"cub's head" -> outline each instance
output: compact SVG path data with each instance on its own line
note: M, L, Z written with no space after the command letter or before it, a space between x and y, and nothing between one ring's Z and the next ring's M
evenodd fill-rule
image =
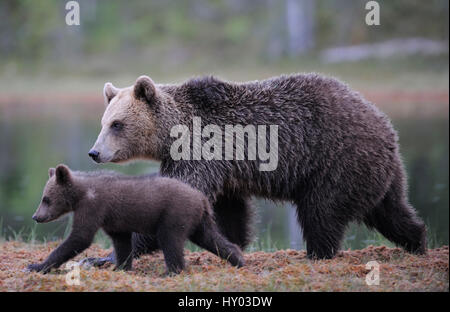
M93 147L89 152L89 156L95 161L99 163L114 162L124 162L128 160L142 158L157 158L155 152L157 140L156 121L155 112L160 104L161 100L158 89L150 78L146 76L142 76L138 78L133 86L127 88L119 89L115 87L110 83L105 84L103 92L106 108L101 121L102 127L101 131Z
M72 175L68 167L64 165L60 165L56 168L49 168L49 179L44 189L42 198L38 208L32 217L32 219L39 223L44 223L52 221L67 213L71 212L76 200L75 191Z

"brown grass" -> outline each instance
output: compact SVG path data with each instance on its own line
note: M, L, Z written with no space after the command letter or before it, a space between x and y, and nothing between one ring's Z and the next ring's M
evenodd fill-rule
M0 243L0 291L449 291L449 253L448 246L430 250L426 256L417 256L406 253L399 248L375 247L371 246L363 250L341 251L336 258L331 260L311 261L307 259L304 251L284 250L271 253L263 252L246 253L245 257L247 264L245 268L237 269L208 252L194 252L184 251L188 270L177 276L164 277L165 268L162 253L145 256L134 262L134 270L130 272L116 272L111 266L81 270L81 286L66 286L64 266L46 275L24 272L24 268L31 263L41 261L57 246L57 242L42 244L30 244L14 241ZM366 286L365 277L368 272L364 264L374 259L380 263L380 286ZM110 251L102 249L97 245L93 245L75 260L88 256L105 256Z

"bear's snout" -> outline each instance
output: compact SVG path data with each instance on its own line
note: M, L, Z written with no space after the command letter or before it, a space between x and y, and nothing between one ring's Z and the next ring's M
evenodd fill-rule
M99 157L100 153L97 151L93 149L91 149L88 154L94 161L99 162Z
M38 223L40 223L44 221L44 220L43 218L38 216L35 214L32 216L32 219Z

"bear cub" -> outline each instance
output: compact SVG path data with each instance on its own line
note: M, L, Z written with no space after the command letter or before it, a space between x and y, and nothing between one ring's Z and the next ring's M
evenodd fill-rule
M113 241L116 269L130 270L132 266L132 232L154 236L163 252L168 273L178 273L184 269L183 247L187 239L199 246L229 261L232 265L240 267L244 265L244 260L240 249L222 236L215 223L209 202L203 194L178 180L152 175L133 177L110 172L98 171L89 173L72 171L65 165L60 165L55 169L49 168L49 179L44 189L41 203L33 216L34 220L40 223L52 221L69 212L73 212L73 221L72 230L68 238L41 263L28 265L28 270L46 273L79 254L90 246L97 231L102 228Z

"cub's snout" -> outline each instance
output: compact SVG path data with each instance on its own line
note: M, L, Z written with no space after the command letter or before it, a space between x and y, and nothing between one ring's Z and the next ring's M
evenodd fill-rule
M38 223L45 223L49 221L49 218L46 217L38 214L39 213L35 213L32 217L33 220Z

